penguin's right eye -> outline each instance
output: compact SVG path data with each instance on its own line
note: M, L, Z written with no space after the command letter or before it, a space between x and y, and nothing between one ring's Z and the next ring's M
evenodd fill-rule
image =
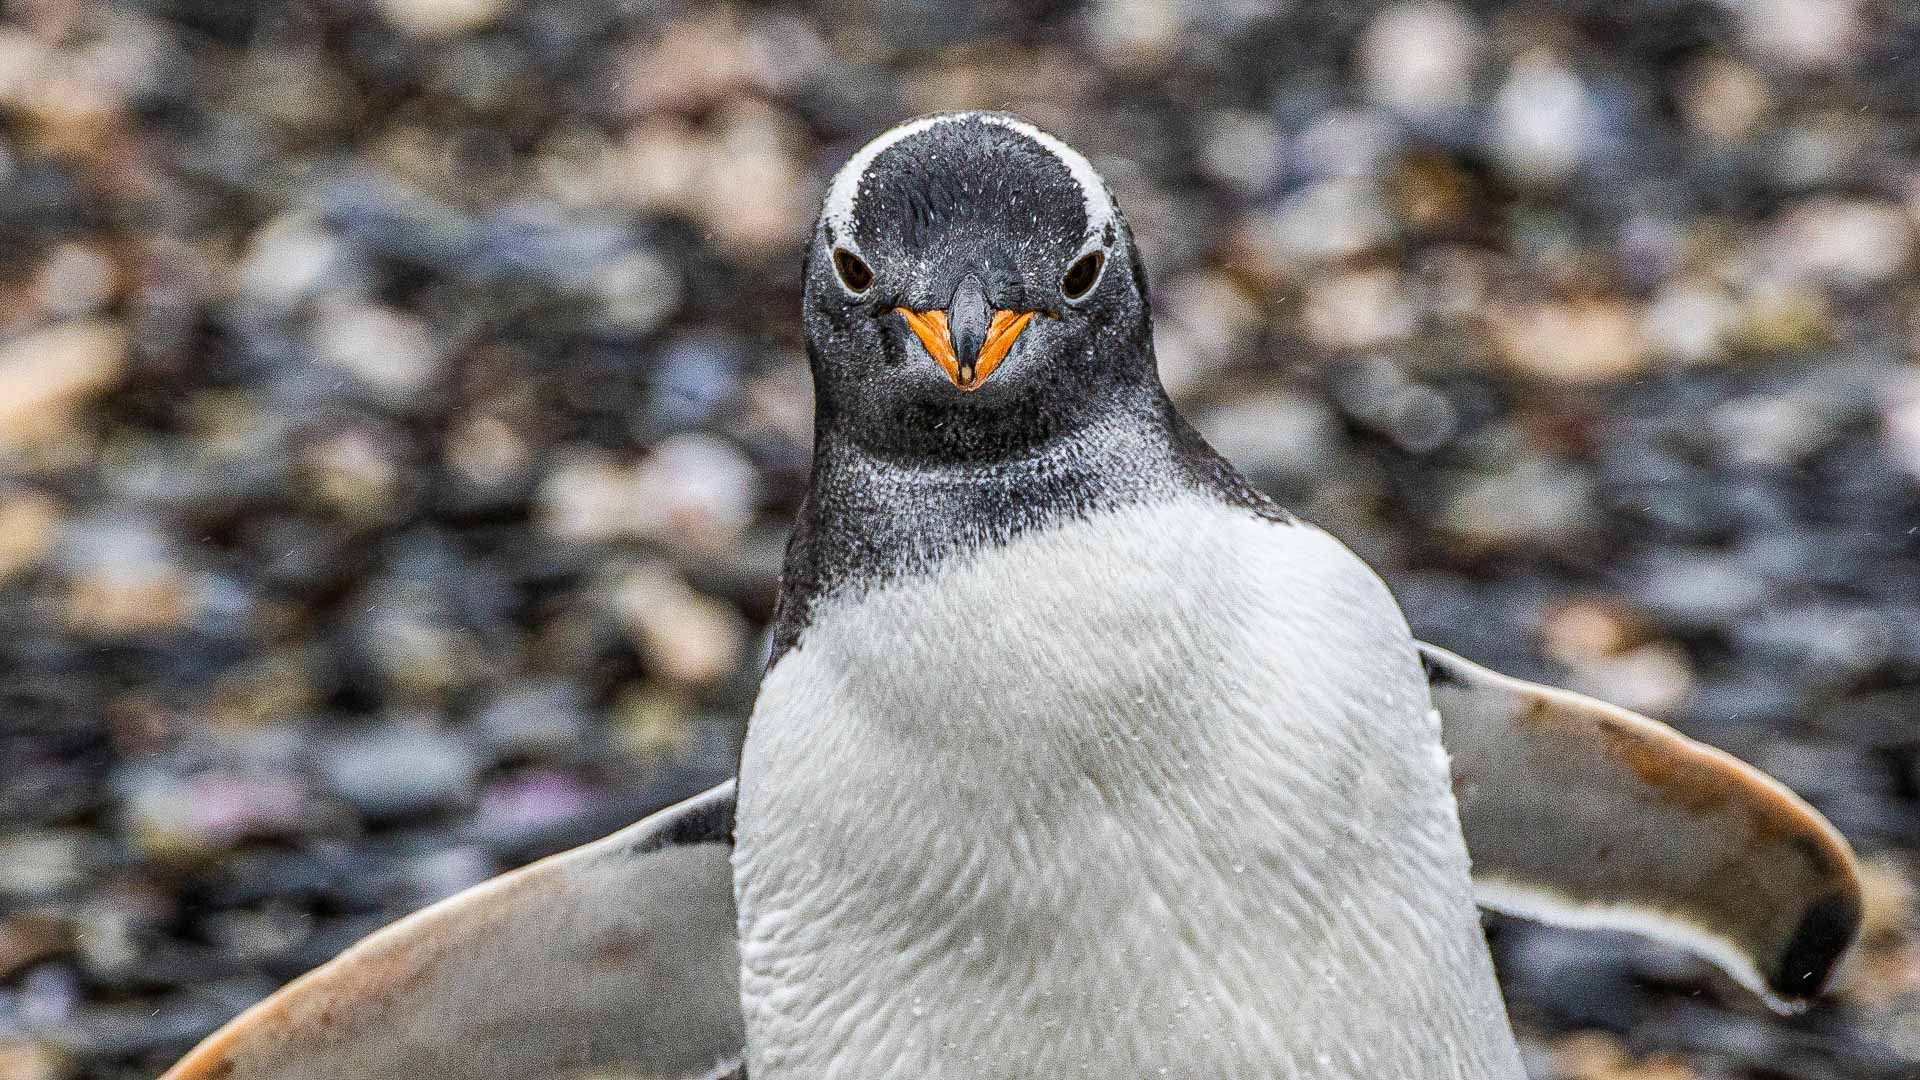
M835 248L832 256L834 268L842 284L850 291L856 294L864 293L872 285L874 274L865 262L851 252L843 248Z

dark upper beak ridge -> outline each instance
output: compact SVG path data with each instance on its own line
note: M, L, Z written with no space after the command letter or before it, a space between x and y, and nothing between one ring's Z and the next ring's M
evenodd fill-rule
M948 324L961 383L971 383L984 345L988 337L994 311L988 301L984 285L976 274L970 272L958 283L948 308Z

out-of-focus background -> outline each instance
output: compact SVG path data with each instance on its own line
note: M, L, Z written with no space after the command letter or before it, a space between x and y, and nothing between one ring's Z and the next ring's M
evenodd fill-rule
M799 252L825 178L868 136L918 112L976 106L1015 109L1080 146L1108 176L1147 256L1165 381L1196 423L1266 489L1356 546L1392 583L1419 633L1485 663L1642 709L1773 771L1830 815L1870 860L1869 941L1830 1004L1783 1021L1690 959L1629 940L1493 922L1496 954L1536 1078L1816 1080L1920 1076L1920 947L1909 922L1920 829L1920 113L1920 9L1907 0L1319 0L1066 3L772 2L730 6L567 0L7 0L0 24L0 1080L148 1077L220 1021L387 920L523 861L594 837L727 774L762 665L784 534L808 468L810 394L797 321Z

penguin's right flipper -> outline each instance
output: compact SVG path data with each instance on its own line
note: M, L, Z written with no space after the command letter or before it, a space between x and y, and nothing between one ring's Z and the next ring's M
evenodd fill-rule
M1646 717L1579 694L1509 678L1422 642L1421 655L1442 727L1479 902L1494 910L1562 925L1624 930L1665 942L1708 959L1780 1011L1795 1011L1822 989L1859 932L1862 903L1856 860L1847 842L1818 812L1765 773Z
M518 1080L595 1075L634 1075L667 1080L711 1080L736 1074L744 1042L738 986L738 949L731 867L735 783L730 781L605 838L495 878L386 927L241 1014L182 1058L161 1080Z

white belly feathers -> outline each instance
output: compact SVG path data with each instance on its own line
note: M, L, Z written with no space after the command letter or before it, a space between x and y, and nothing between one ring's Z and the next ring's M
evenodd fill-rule
M735 860L750 1068L754 1080L989 1078L1519 1078L1521 1073L1480 933L1438 729L1408 630L1385 588L1363 564L1322 531L1198 501L1112 511L944 562L937 571L822 604L801 641L767 676L752 720L741 773Z

